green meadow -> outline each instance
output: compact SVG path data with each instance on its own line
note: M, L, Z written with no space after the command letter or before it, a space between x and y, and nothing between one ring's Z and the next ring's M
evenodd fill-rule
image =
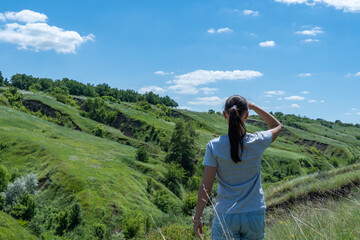
M87 97L73 96L74 103L66 104L58 101L48 93L21 91L21 97L12 104L5 99L7 89L2 88L0 109L0 164L6 168L9 183L20 177L32 173L37 174L36 210L32 219L24 220L5 207L0 212L0 239L195 239L191 225L191 211L196 203L196 192L202 176L202 160L208 140L226 133L227 127L221 114L210 112L194 112L141 102L127 102L104 98L101 103L106 112L113 114L111 120L95 120L99 112L92 113L86 106ZM310 119L303 117L290 115L285 119L284 130L279 137L263 154L262 174L263 186L268 208L266 239L358 239L359 232L351 229L360 229L358 209L360 174L360 128L356 126ZM180 120L191 123L196 134L193 146L195 154L193 174L172 181L170 173L181 174L181 170L172 168L166 160L176 124ZM81 221L74 227L62 224L67 215L72 213L74 204L78 204L81 209ZM249 133L267 129L265 124L255 116L250 116L246 126ZM145 148L148 159L142 162L137 156L139 148ZM204 239L210 239L211 225L204 227ZM216 197L216 182L212 194ZM209 214L211 219L211 206L207 206Z

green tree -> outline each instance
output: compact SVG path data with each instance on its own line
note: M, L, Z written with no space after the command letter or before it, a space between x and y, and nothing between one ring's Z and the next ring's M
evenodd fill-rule
M188 172L188 176L192 176L195 170L194 163L196 155L195 150L195 140L198 135L197 135L193 126L191 122L186 123L181 119L176 122L174 131L173 131L170 143L170 147L168 153L165 158L165 161L169 163L173 162L177 163Z
M140 146L137 150L136 155L136 160L139 161L144 162L148 162L148 157L147 152L144 146Z

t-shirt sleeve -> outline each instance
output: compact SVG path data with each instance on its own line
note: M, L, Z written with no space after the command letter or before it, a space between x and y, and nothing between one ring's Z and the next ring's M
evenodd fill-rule
M257 135L259 139L257 140L259 140L261 145L264 149L264 150L269 147L272 141L273 136L270 130L266 130L268 131L263 131L257 132Z
M207 144L207 148L206 150L204 159L203 164L203 165L213 167L217 167L217 163L215 158L213 154L213 146L210 142Z

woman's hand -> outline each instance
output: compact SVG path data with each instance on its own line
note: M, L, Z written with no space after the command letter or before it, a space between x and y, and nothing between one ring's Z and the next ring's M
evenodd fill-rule
M250 103L252 102L247 101L249 110L253 110L255 105L256 104Z
M194 219L194 218L193 216L192 220L194 224L194 231L197 237L202 240L201 235L199 235L203 233L202 230L202 223L201 219Z

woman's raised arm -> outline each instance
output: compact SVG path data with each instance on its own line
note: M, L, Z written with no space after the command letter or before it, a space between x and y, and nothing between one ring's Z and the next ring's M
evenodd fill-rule
M273 136L272 143L276 139L280 132L282 127L281 123L273 116L269 113L264 110L258 106L250 102L248 102L249 111L250 110L254 110L264 121L269 127L271 132Z

